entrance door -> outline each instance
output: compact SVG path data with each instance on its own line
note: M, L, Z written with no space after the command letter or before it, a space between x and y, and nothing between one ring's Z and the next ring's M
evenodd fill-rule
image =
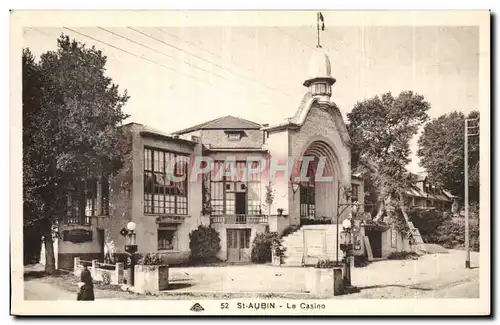
M251 229L227 229L227 256L228 262L250 262L250 243Z
M376 258L381 258L382 256L382 248L381 231L369 230L370 231L365 231L365 235L368 237L372 251L373 257Z
M240 215L245 215L246 213L246 193L244 192L239 192L235 193L235 214Z
M320 259L325 258L326 254L326 237L324 229L304 229L304 265L315 265Z

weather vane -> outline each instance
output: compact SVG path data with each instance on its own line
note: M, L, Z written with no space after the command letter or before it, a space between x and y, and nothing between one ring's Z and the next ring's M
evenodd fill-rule
M323 13L319 12L317 14L317 48L321 48L322 47L320 43L320 22L321 24L321 31L324 31L325 29L324 19L322 14Z

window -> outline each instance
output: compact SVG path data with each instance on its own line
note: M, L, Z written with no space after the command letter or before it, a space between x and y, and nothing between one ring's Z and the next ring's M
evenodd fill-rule
M314 178L316 171L316 166L317 160L309 162L306 176L308 177L308 181L301 182L300 187L300 217L315 217L315 178Z
M261 177L260 173L256 173L248 174L247 161L237 161L232 164L230 163L226 164L222 161L214 161L209 178L203 178L204 182L209 182L210 186L204 185L204 188L210 189L210 193L207 195L210 199L209 205L211 215L233 215L237 214L262 215L261 200ZM229 177L223 176L224 172L221 168L225 168L226 173L231 172L231 168L235 168L236 180ZM253 169L258 167L259 162L255 161L251 162Z
M228 140L235 141L239 141L243 135L243 132L241 131L225 131L225 132L227 136Z
M322 94L331 95L331 87L326 83L316 83L312 85L311 86L311 91L313 96L318 94Z
M173 224L160 224L158 231L157 239L158 241L158 250L175 250L176 248L176 241L177 241L176 237L177 225Z
M89 179L75 184L71 190L67 194L67 200L66 217L64 221L67 224L71 224L90 225L90 218L100 215L109 215L109 184L106 177L102 177L100 181L96 178ZM100 207L97 206L99 201Z
M188 210L187 207L187 162L186 155L155 149L145 148L144 153L144 212L151 214L177 214L186 215ZM175 180L171 177L172 174L177 177L183 177L183 180L179 181Z
M86 202L85 209L85 215L87 220L90 216L94 216L96 215L97 207L97 180L93 179L95 180L90 180L84 183L86 187L85 192L85 198ZM90 223L89 220L84 221L86 224Z
M351 198L352 202L357 202L359 197L359 184L352 184L352 196Z
M102 190L101 199L101 215L106 216L104 215L109 215L109 182L107 177L103 177L101 180L101 192Z

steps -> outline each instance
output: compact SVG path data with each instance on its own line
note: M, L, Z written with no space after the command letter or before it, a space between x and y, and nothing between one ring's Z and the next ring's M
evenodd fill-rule
M282 238L282 244L286 249L282 260L283 266L303 266L304 245L303 234L303 229L299 227L299 229L286 236Z

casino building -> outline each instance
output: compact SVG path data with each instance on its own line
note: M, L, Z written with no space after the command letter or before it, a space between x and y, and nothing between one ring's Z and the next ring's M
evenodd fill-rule
M186 261L189 257L189 233L200 225L209 225L218 231L221 239L220 259L232 262L249 262L252 242L257 233L269 231L281 233L290 226L295 226L294 231L283 238L283 243L287 247L284 266L313 265L320 258L335 259L338 246L335 224L348 216L350 210L341 208L353 201L364 202L363 180L359 176L351 174L351 158L348 133L339 109L331 99L331 90L336 81L332 76L329 58L322 48L317 48L310 61L308 77L304 80L304 95L294 115L275 125L261 124L233 116L225 116L169 134L135 123L125 125L131 149L124 168L112 179L91 180L76 189L68 201L70 212L60 225L61 236L55 243L59 268L71 268L75 256L87 260L104 258L105 252L113 252L116 257L124 253L125 238L119 232L130 220L136 223L136 241L139 253L158 252L169 265ZM243 179L218 178L213 174L227 159L232 159L238 171L243 174L253 162L248 157L274 161L290 157L297 162L302 157L313 157L307 172L308 181L298 181L293 177L269 177L270 173L253 174ZM407 243L398 232L388 226L382 229L364 229L357 223L360 234L369 233L380 257L387 256L391 251L407 249ZM194 179L192 163L176 163L174 170L177 177L187 176L183 182L172 182L167 176L169 162L186 158L191 162L205 156L212 171ZM328 181L317 181L315 171L320 164ZM270 185L275 195L271 207L266 202L266 192ZM364 213L362 204L357 215L362 220ZM364 244L358 235L359 250L363 250Z

